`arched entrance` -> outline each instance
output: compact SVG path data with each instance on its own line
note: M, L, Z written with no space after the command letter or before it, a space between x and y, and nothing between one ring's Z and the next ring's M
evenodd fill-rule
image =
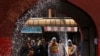
M98 36L96 36L96 30L95 30L95 26L92 20L91 20L91 18L84 12L75 6L67 2L64 2L64 1L60 1L60 4L58 2L52 1L53 2L52 5L54 5L53 9L55 7L56 10L63 12L64 14L67 14L69 16L73 17L75 21L76 20L79 25L81 29L82 37L84 38L82 39L82 46L83 46L82 52L84 53L82 54L83 56L92 56L93 55L94 56L95 54L94 54L94 50L95 50L93 46L94 46L94 38ZM35 7L33 7L29 10L23 16L22 15L16 24L16 28L13 37L18 37L13 39L14 40L18 41L18 43L15 45L20 46L19 43L23 40L20 37L23 36L20 34L20 30L19 29L21 29L23 27L23 25L27 19L27 18L30 18L30 17L42 17L42 16L47 16L42 14L40 14L40 12L45 12L45 11L40 11L43 10L45 8L45 9L52 6L51 5L48 5L52 3L50 1L47 1L48 4L47 5L46 7L45 6L39 6L40 5L42 4L40 2L38 6L36 6L36 8ZM31 9L34 9L31 11ZM57 5L56 3L58 3ZM55 3L56 5L54 5ZM13 43L15 42L13 41ZM34 11L32 12L32 11ZM49 2L50 2L50 3ZM87 23L86 23L87 22ZM94 33L95 33L95 34Z

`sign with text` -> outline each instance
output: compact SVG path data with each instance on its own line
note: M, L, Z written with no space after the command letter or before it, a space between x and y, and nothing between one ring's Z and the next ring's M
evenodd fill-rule
M38 26L24 26L21 31L21 33L42 33L42 27Z

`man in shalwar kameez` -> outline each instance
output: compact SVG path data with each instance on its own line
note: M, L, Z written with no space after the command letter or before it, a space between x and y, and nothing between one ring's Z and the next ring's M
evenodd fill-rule
M59 53L58 49L58 45L57 41L55 37L53 37L51 41L51 43L49 43L48 48L48 56L59 56L58 51Z
M67 56L77 56L77 46L73 44L71 40L69 38L68 43L68 50L67 48L68 51Z

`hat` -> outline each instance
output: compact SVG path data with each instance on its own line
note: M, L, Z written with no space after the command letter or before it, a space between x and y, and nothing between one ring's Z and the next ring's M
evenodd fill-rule
M56 38L56 37L52 37L52 41L57 39Z
M68 39L68 42L72 42L72 40L70 39Z
M53 40L57 38L55 37L52 38Z

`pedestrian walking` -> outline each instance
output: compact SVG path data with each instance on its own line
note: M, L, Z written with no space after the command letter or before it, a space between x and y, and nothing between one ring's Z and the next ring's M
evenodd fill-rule
M73 44L71 40L69 38L68 43L68 51L67 56L77 56L77 46Z
M59 56L58 51L58 45L57 41L55 37L53 37L50 44L49 43L48 50L48 56Z
M59 56L64 56L64 43L63 45L62 40L59 40L59 45L58 43L59 48L58 46L59 52Z

